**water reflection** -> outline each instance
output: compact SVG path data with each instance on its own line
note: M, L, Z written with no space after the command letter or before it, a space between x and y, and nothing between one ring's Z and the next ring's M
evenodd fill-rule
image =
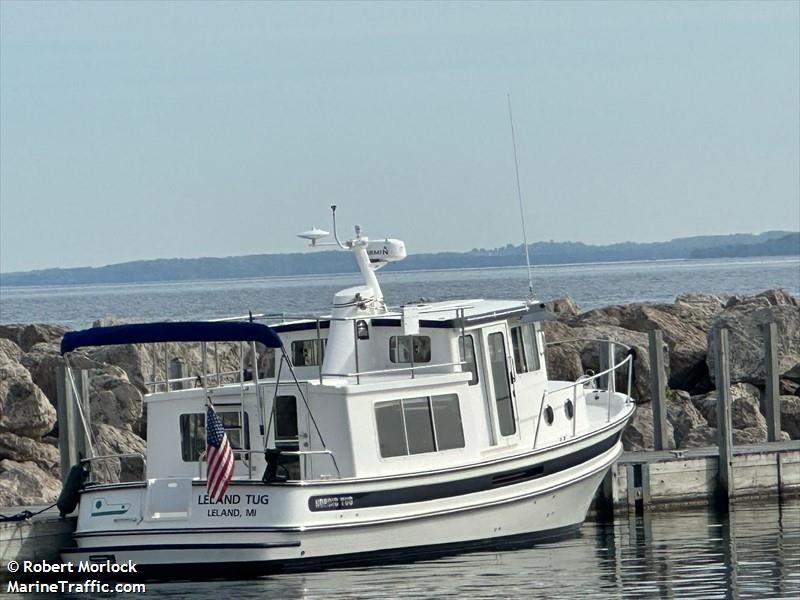
M516 551L474 553L404 565L273 576L251 581L152 584L146 597L182 597L291 598L306 599L329 598L588 598L797 598L800 594L800 498L783 502L773 501L735 505L729 514L710 508L689 508L668 512L655 512L619 518L613 522L586 522L579 537Z

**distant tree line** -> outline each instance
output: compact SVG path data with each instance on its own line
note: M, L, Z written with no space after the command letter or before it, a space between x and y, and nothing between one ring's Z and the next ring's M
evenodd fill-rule
M348 252L321 251L310 253L271 254L216 258L212 257L185 259L178 258L138 261L95 267L51 269L12 273L0 273L0 285L10 286L85 284L102 284L290 276L355 272L357 268ZM643 243L628 242L608 245L590 245L578 242L539 242L528 245L534 264L553 264L750 256L800 255L800 232L773 231L757 235L743 234L678 238L667 242ZM387 265L386 269L392 271L518 266L525 264L524 246L508 244L496 249L474 249L468 252L452 252L412 254L404 261Z

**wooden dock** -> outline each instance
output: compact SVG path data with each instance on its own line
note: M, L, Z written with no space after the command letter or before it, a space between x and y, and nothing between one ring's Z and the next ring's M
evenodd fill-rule
M720 466L719 448L713 447L667 451L663 450L626 452L606 477L598 498L598 510L619 512L628 510L676 508L681 505L704 504L718 500L735 502L740 499L779 495L800 495L800 440L785 442L773 442L755 445L734 446L732 450L731 477L731 493L729 498L720 483Z
M7 563L12 560L19 562L26 560L60 563L59 548L73 545L72 533L74 532L77 517L71 516L61 519L57 508L52 508L29 519L18 521L0 521L0 581L7 575ZM36 512L45 507L40 506L26 507L0 508L0 514L13 515L25 510Z

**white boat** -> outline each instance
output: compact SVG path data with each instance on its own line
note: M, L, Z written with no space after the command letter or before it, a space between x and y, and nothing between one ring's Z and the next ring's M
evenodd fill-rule
M195 577L320 568L376 561L403 560L473 549L517 546L574 533L581 526L597 488L622 451L620 436L635 408L629 393L633 356L627 347L612 343L610 369L572 381L548 380L541 321L550 316L540 302L473 299L442 302L420 302L393 309L385 303L375 272L382 265L405 257L405 245L398 240L369 241L356 227L356 237L339 245L352 251L366 284L337 292L330 315L259 322L254 318L205 323L162 323L98 328L66 334L61 353L92 345L189 341L203 344L243 341L254 356L257 342L269 349L246 369L244 356L235 382L226 383L204 364L193 388L181 389L184 380L155 381L146 397L147 450L142 482L72 484L79 504L75 546L61 550L65 562L136 563L139 572L175 578L183 571ZM236 460L231 483L219 502L208 495L205 420L209 401L222 420ZM109 457L85 459L78 471L86 471ZM315 243L326 233L313 230L302 235Z

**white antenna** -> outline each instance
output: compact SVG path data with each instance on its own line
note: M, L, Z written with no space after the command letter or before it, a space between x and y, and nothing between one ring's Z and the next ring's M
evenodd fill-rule
M517 190L525 249L526 262L529 282L529 298L534 299L532 275L532 270L529 252L522 198L519 174L518 162L512 111L510 94L507 94L509 115L511 130L515 169Z

